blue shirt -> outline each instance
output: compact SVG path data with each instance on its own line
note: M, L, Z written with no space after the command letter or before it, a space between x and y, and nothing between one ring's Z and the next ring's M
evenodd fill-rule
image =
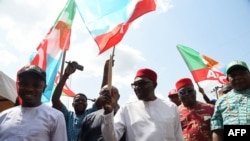
M250 125L250 89L247 89L245 92L241 93L234 90L231 91L219 98L215 106L215 110L211 120L211 130L222 129L224 125L246 125L246 124Z
M95 106L95 103L91 108L87 109L82 115L78 115L78 117L73 111L69 111L64 104L61 110L61 111L64 115L66 121L67 131L68 141L76 141L77 139L78 134L81 128L81 124L84 117L89 114L99 109Z

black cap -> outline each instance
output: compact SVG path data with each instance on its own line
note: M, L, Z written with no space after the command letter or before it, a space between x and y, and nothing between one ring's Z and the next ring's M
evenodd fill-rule
M46 80L46 72L42 70L39 66L33 65L27 65L29 66L24 66L18 73L18 77L20 77L24 74L30 73L34 73L41 77L45 82Z

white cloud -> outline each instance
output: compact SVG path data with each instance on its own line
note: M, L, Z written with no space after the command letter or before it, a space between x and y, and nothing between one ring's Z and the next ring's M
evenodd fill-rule
M2 59L0 59L1 68L2 67L4 67L10 64L15 63L18 61L18 58L8 51L6 50L0 50L0 55Z
M31 54L35 52L38 45L42 41L59 14L67 0L52 0L54 1L46 0L39 1L29 0L11 0L13 1L6 0L4 1L0 1L0 33L1 37L0 40L0 54L3 59L0 61L1 65L1 70L4 70L11 78L15 79L16 73L22 66L27 64ZM97 93L100 87L91 85L95 80L99 81L97 85L100 83L103 73L103 66L105 62L110 56L112 52L112 48L98 56L99 49L93 39L89 34L78 13L76 13L72 28L71 45L69 50L66 54L66 61L75 61L84 66L84 72L77 71L68 82L72 82L72 89L78 91L82 91L83 87L89 89L83 92L93 94L89 97L96 97L98 93ZM119 88L128 88L133 80L134 74L134 70L137 66L139 64L146 61L141 51L137 50L132 46L120 43L115 47L115 54L114 58L115 62L113 69L113 83ZM139 18L141 22L144 18ZM136 23L138 27L140 23ZM83 84L82 81L86 81ZM91 87L97 87L94 89Z
M169 9L173 8L173 5L171 4L171 0L157 0L157 12L160 13L164 13L168 11Z

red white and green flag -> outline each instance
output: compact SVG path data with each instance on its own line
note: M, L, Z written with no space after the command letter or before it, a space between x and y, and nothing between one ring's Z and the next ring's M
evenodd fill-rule
M216 90L222 86L222 85L227 83L226 76L223 72L224 66L225 65L223 65L217 61L205 55L200 53L193 49L192 48L181 45L177 45L177 49L178 49L185 62L191 73L195 82L204 89L205 93L207 94L209 98L217 98Z
M53 93L53 90L56 77L59 70L59 66L60 66L63 59L63 54L68 50L70 46L71 28L74 18L76 10L75 1L73 0L68 0L67 2L54 23L45 37L42 41L37 48L37 51L35 55L33 55L32 60L31 58L30 64L38 65L39 66L44 70L46 71L46 82L47 86L42 96L42 102L49 102ZM67 92L64 88L62 92Z

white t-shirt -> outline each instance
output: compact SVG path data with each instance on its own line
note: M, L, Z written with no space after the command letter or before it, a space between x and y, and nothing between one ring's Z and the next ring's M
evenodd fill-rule
M34 107L27 107L17 106L6 110L0 113L0 141L67 141L67 137L65 120L63 114L59 111L45 104L41 104L40 106Z
M103 116L102 132L105 140L110 141L117 141L120 139L124 132L126 132L126 140L129 141L183 141L183 137L182 132L178 108L175 104L169 101L157 98L156 100L152 101L147 101L147 102L140 100L126 104L119 109L114 118L113 117L113 113L108 114Z

